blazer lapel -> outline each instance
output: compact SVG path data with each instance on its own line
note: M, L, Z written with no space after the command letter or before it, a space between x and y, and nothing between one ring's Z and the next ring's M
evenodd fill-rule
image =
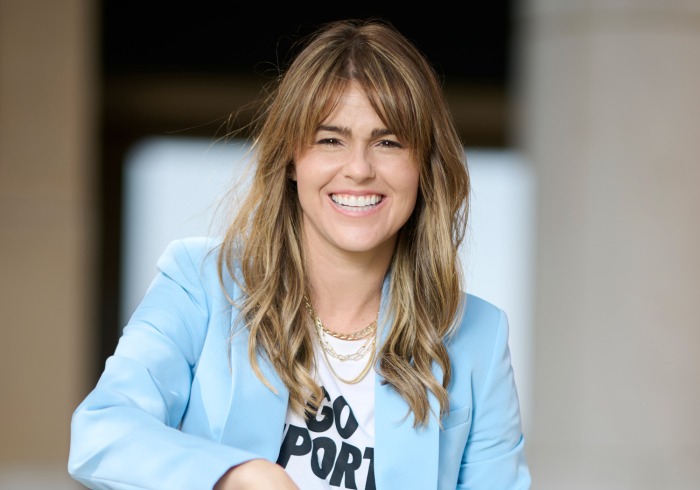
M266 360L258 356L258 362L263 374L278 393L273 393L255 374L250 367L247 350L248 344L248 330L246 329L235 335L231 345L232 385L227 418L223 428L222 439L229 444L252 452L273 461L277 459L282 439L288 400L288 391L278 376Z
M375 437L374 470L377 489L408 488L430 489L438 487L439 431L436 419L432 416L427 427L413 428L414 415L408 411L409 406L392 386L381 384L383 378L376 374L375 389ZM435 414L439 408L433 396L431 397L431 408Z
M383 384L384 378L375 373L375 436L374 469L376 488L381 489L408 488L417 488L424 490L437 488L439 453L439 428L436 416L439 412L439 404L431 393L429 397L432 413L429 423L426 427L413 427L414 417L407 403L391 385ZM391 319L387 313L387 307L389 291L389 275L384 282L382 298L382 318L381 325L391 325ZM388 328L382 328L380 332L382 345L388 335Z

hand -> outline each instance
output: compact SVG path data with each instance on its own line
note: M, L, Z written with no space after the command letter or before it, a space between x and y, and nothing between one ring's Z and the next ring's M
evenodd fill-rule
M263 490L267 489L292 490L299 490L299 489L283 468L276 464L264 459L254 459L229 469L216 484L213 490L243 490L248 489Z

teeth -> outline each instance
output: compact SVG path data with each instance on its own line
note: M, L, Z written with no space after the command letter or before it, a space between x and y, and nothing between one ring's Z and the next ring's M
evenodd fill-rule
M338 204L345 206L352 207L364 207L374 205L381 201L382 197L379 195L368 195L364 196L346 195L339 195L333 194L331 196L332 200Z

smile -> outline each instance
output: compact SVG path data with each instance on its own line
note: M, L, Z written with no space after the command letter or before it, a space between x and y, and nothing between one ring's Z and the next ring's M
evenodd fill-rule
M332 194L330 196L334 203L344 208L358 211L371 209L382 201L383 196L378 194L359 196L354 195Z

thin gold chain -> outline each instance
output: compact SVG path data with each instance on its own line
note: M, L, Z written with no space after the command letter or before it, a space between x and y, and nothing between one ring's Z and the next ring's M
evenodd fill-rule
M348 334L341 333L333 331L324 326L316 314L307 296L304 297L306 307L315 323L323 330L323 332L333 337L343 340L359 340L369 336L376 330L377 320L373 320L368 326L359 331Z
M363 380L369 372L374 360L375 356L375 352L373 351L369 358L367 363L361 372L356 377L351 379L347 379L342 377L335 371L329 358L328 358L326 350L322 347L323 356L326 363L329 369L336 378L342 382L348 384L356 384Z
M349 354L338 354L325 337L325 333L317 321L316 323L318 336L319 336L319 340L324 350L333 357L341 361L354 360L359 360L363 358L370 349L374 346L375 338L374 336L367 338L357 351Z
M307 297L304 297L307 309L314 323L324 359L331 373L340 381L347 384L356 384L366 377L372 366L375 356L375 347L376 335L368 338L356 352L345 355L338 354L324 337L327 331L331 336L332 333L323 327L321 320L316 314ZM365 356L370 350L372 353L369 357L368 361L360 373L355 378L347 379L340 376L333 367L328 355L330 355L341 361L352 360L358 360ZM376 319L370 325L361 331L351 335L363 334L354 340L363 338L376 331ZM363 333L366 329L369 333Z

